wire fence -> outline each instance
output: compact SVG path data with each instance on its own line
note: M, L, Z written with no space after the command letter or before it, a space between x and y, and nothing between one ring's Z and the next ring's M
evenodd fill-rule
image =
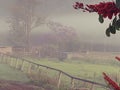
M47 66L36 63L29 60L14 56L5 54L0 54L0 63L2 63L7 64L13 68L20 70L25 73L29 76L31 80L36 81L40 82L39 83L39 85L48 83L52 84L56 86L58 90L109 90L109 88L104 84L97 82L92 81L90 80L86 80L81 78L75 77L61 70Z

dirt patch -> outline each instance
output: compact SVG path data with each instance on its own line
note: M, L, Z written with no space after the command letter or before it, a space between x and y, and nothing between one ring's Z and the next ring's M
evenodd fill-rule
M22 82L16 82L12 81L0 80L0 90L46 90L41 87L35 86L35 85L20 83Z

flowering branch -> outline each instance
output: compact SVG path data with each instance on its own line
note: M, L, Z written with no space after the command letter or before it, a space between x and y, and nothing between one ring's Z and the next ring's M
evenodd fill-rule
M77 2L73 5L74 9L78 9L76 10L80 9L84 11L82 12L91 12L89 13L94 12L96 12L99 16L99 22L102 23L104 22L104 18L105 18L109 17L107 18L111 20L111 21L108 28L106 30L106 34L109 38L110 34L116 34L116 30L118 30L119 32L120 28L120 0L116 0L116 2L100 2L99 4L89 5L88 4L86 5L82 4L84 3ZM113 90L120 90L120 86L114 81L105 73L103 72L104 79ZM120 61L120 57L116 57L118 56L114 57L119 61Z
M120 57L116 56L115 59L119 61L120 61Z
M107 18L112 19L113 15L115 16L120 13L120 11L117 7L115 3L116 2L100 2L99 4L91 5L87 5L89 4L85 5L82 3L76 2L75 5L72 6L76 9L82 9L84 13L85 12L87 11L90 12L95 12L104 17L104 18L109 17Z
M118 30L119 32L120 28L120 0L116 0L116 3L112 1L113 2L101 2L98 4L90 5L92 4L88 5L89 4L84 5L83 3L77 2L73 5L74 9L78 9L76 10L80 9L84 11L82 12L91 12L89 13L96 12L99 16L99 22L102 23L104 22L104 18L105 18L109 17L107 18L111 20L111 21L108 28L106 30L106 34L109 38L110 36L110 34L116 34L116 30Z
M120 90L120 88L117 83L110 78L107 74L103 72L104 79L108 84L108 86L109 84L111 88L115 90Z

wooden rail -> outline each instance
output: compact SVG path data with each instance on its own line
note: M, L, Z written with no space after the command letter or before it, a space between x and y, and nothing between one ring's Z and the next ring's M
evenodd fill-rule
M76 77L69 74L61 70L54 68L44 65L39 64L28 60L27 59L23 59L23 58L10 55L4 54L0 54L1 58L1 62L3 62L9 64L11 66L13 66L13 62L12 58L14 58L16 61L16 63L14 67L17 69L18 68L18 64L19 60L22 60L21 72L22 71L24 70L25 62L29 63L28 72L29 74L31 71L31 67L32 65L36 65L38 68L39 70L39 67L42 67L56 71L59 73L58 78L57 87L59 88L61 84L61 79L62 75L64 75L70 78L71 80L71 89L75 88L74 87L74 83L75 85L74 81L76 80L88 83L92 84L92 87L90 90L94 90L92 89L94 85L95 86L96 85L107 89L108 87L105 85L101 83L88 80ZM7 57L10 59L12 59L8 61L4 58ZM15 61L14 62L15 64Z

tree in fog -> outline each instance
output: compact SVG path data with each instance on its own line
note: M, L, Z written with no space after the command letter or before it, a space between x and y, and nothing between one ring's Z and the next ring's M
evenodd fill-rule
M53 31L54 31L54 32L56 36L58 46L59 50L59 51L66 52L72 52L80 50L79 49L79 44L80 46L79 39L79 38L77 34L75 29L71 27L65 26L59 23L51 21L50 20L47 24L49 28Z
M40 5L40 1L39 3L40 0L16 0L16 2L14 6L12 7L11 11L11 15L9 20L10 26L10 33L11 37L10 41L12 42L14 46L22 46L26 47L26 51L29 51L30 47L30 34L32 30L40 25L44 19L42 17L38 17L36 14L37 9L36 11L38 5Z

